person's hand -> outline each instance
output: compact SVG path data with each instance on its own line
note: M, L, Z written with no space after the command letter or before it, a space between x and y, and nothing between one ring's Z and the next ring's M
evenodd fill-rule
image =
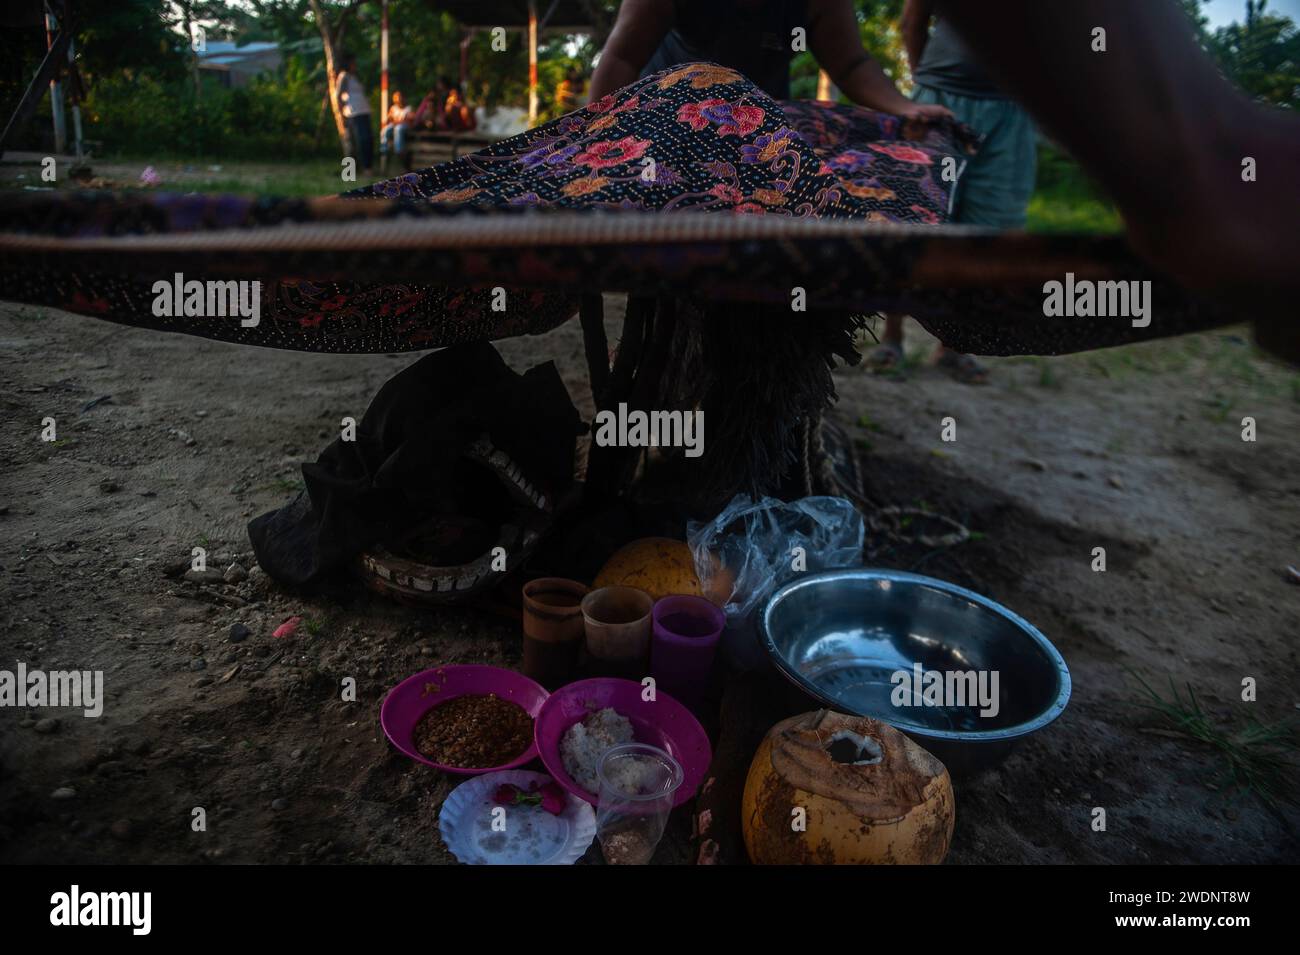
M932 122L944 119L955 119L954 114L946 107L935 104L926 104L912 103L898 114L908 120L917 120L927 122Z

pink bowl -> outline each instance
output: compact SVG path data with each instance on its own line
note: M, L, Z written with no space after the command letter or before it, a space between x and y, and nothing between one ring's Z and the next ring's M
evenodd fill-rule
M567 791L594 805L598 794L590 793L574 781L565 770L560 753L560 741L568 728L596 710L611 708L632 722L635 741L654 745L668 752L683 768L683 781L675 796L674 807L692 799L703 780L713 757L708 736L694 715L676 700L659 690L654 701L642 700L642 684L631 680L612 678L595 678L575 682L559 688L543 704L535 722L536 749L547 771Z
M380 718L384 733L396 748L411 758L449 773L468 776L520 767L538 755L536 742L511 762L495 767L469 768L454 767L434 762L420 753L413 744L413 731L419 720L434 706L463 695L495 695L520 706L536 720L548 696L547 691L531 679L513 671L486 665L447 665L427 670L409 677L390 691L382 704ZM439 687L436 691L425 692L426 683Z

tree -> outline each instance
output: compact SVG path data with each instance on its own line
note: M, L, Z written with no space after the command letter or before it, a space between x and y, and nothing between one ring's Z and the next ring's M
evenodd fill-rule
M885 73L896 83L903 83L909 75L898 22L903 6L903 0L855 0L854 4L863 45L869 54L878 62ZM791 95L797 99L816 97L820 67L811 52L804 52L796 55L792 64Z
M1267 12L1267 0L1246 0L1246 20L1215 31L1208 43L1209 50L1218 61L1226 76L1247 94L1261 101L1290 109L1300 107L1300 32L1293 21L1287 17Z
M342 51L341 47L348 21L359 5L360 0L352 0L340 11L332 24L319 0L310 0L311 11L322 40L327 80L327 94L340 142L343 156L349 155L349 144L346 125L338 98L337 80L340 69L348 64L339 62Z

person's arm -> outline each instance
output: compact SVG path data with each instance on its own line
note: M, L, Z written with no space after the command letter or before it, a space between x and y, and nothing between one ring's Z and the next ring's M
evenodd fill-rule
M899 26L912 74L919 68L929 36L929 28L933 14L934 0L906 0L900 19Z
M823 0L815 4L808 35L809 46L818 62L844 94L853 102L865 107L914 119L932 119L952 116L951 112L942 106L917 104L903 95L862 46L856 15L851 0Z
M421 101L412 113L408 116L408 123L413 127L418 127L430 110L433 94L429 92Z
M335 98L341 111L350 104L346 96L345 89L346 80L348 75L347 71L343 70L338 75L336 81L336 93Z
M616 22L600 54L600 61L593 74L590 87L590 100L594 101L636 80L673 24L675 18L672 0L623 0Z
M1072 0L1068 3L1045 3L1040 0L986 0L982 3L939 0L938 10L1013 94L1116 200L1135 248L1163 272L1230 305L1290 324L1275 326L1266 343L1294 360L1300 358L1300 334L1292 317L1300 283L1295 265L1295 182L1300 180L1300 123L1287 111L1262 107L1231 86L1198 43L1184 11L1171 0ZM1255 181L1243 177L1243 162L1249 157L1273 172ZM1101 50L1102 28L1110 46Z

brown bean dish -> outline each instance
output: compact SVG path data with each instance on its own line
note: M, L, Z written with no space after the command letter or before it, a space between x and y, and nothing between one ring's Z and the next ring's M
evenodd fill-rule
M432 708L417 722L413 734L413 742L417 750L428 759L444 765L462 769L493 768L510 762L524 753L533 742L533 718L519 705L490 694L459 696Z

